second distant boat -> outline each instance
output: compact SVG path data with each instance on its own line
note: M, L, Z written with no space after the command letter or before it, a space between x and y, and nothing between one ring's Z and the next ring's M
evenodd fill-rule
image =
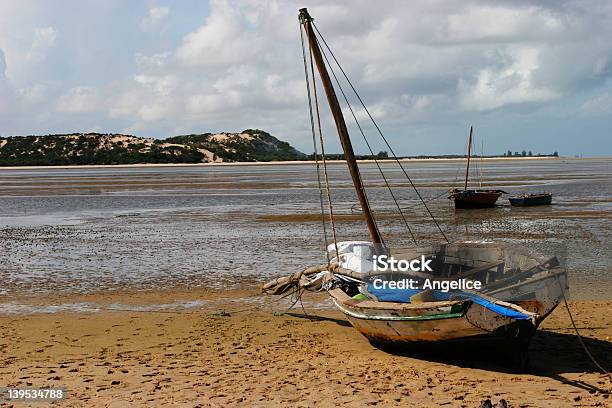
M509 199L511 206L529 206L550 205L552 202L552 193L542 193L540 194L524 194L520 196L516 197L510 197Z

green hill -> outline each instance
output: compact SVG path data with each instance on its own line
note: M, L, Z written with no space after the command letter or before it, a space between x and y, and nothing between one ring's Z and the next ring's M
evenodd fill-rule
M41 136L16 136L0 138L0 166L72 165L163 163L249 162L305 159L306 155L266 132L261 130L249 129L239 133L211 133L176 136L162 140L119 134L84 133L60 134Z

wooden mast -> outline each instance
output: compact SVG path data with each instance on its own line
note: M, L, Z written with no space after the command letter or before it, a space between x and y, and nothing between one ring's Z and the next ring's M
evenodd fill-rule
M312 19L306 8L299 9L299 19L304 28L308 38L309 46L323 85L334 120L356 192L359 201L366 221L371 239L375 243L382 243L382 239L376 223L373 217L365 191L355 157L344 118L335 92L324 62L322 54L311 23Z
M472 132L473 130L471 125L470 127L469 137L468 141L467 162L465 180L464 186L464 190L467 190L468 184L469 171L470 159L471 152L472 138Z

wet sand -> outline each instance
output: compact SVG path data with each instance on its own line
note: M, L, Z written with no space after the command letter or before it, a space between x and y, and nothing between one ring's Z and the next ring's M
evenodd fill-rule
M262 282L324 261L319 195L313 165L303 163L294 165L236 166L148 166L89 168L0 170L0 252L11 256L0 256L0 314L15 296L58 292L82 294L100 291L192 289L202 287L225 290L244 287L243 283ZM474 212L454 211L447 198L450 185L464 173L461 161L407 161L405 167L447 236L452 240L469 239L499 240L527 246L568 261L572 300L609 300L612 283L611 216L612 172L609 159L501 159L485 164L483 185L494 185L511 193L550 191L554 196L552 207L512 208L504 197L497 208ZM403 210L400 217L374 164L360 166L378 222L388 243L393 247L411 244L411 234L424 244L443 239L397 165L385 162L383 166ZM344 163L329 168L339 240L367 239L367 230L356 207L356 198ZM270 269L270 260L285 259ZM410 235L402 219L410 224Z
M227 299L218 293L202 291L198 297L204 306L182 311L145 311L141 306L151 303L172 303L185 298L187 294L158 293L90 295L78 301L90 301L102 306L129 299L140 311L108 310L0 316L0 326L4 334L0 344L0 384L13 387L67 387L68 399L56 405L69 407L92 406L262 406L423 406L476 407L489 398L494 405L503 399L512 407L610 406L612 384L588 361L575 336L564 308L558 308L546 321L530 347L533 369L532 374L516 374L493 362L459 357L446 358L418 357L394 354L375 349L335 310L306 308L310 320L299 307L281 316L262 306L241 307L228 301L207 303L212 300ZM612 302L584 302L571 302L571 307L589 349L604 366L612 367ZM224 295L259 298L254 291ZM325 299L325 295L307 295L315 300Z

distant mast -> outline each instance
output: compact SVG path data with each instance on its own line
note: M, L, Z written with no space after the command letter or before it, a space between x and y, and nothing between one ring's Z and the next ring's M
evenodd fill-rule
M312 26L312 18L305 7L299 10L299 19L304 28L308 38L309 46L323 85L337 129L346 160L352 179L368 228L371 239L375 243L382 243L382 238L377 225L374 219L365 191L355 157L344 118L335 92L324 62L320 48Z
M471 125L470 128L468 143L467 160L466 172L465 177L464 190L467 190L468 186L469 169L470 161L471 150L472 140L472 133L473 129Z

